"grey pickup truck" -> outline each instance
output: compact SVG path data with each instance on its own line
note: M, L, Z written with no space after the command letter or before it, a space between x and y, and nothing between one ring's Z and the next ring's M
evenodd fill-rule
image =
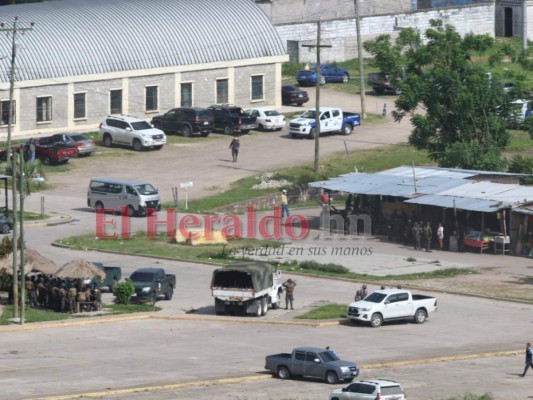
M341 360L334 351L321 348L307 347L300 347L293 350L292 354L284 353L266 356L265 363L265 369L270 370L273 375L281 379L287 379L291 377L301 377L303 376L323 379L328 383L335 384L341 380L351 382L359 373L359 369L356 363Z
M141 302L144 301L154 305L160 295L164 295L166 300L171 300L173 295L173 291L176 285L176 277L172 274L166 274L164 269L160 268L142 268L133 272L129 279L134 284L135 292L132 297L132 300Z

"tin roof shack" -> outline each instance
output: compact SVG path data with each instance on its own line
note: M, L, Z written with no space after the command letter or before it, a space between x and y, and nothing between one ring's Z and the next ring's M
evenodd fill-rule
M516 220L510 218L511 210L533 200L533 187L519 185L520 179L529 176L524 174L518 174L430 167L418 167L403 166L374 174L357 173L347 174L321 182L312 182L311 186L349 194L347 199L346 210L350 197L352 213L359 217L365 213L370 217L372 235L388 235L390 240L409 242L411 224L415 221L430 221L435 230L438 223L443 223L447 237L455 231L457 236L485 243L474 243L482 252L489 244L495 249L493 243L503 237L502 254L509 250L518 255L521 250L516 247L519 227ZM463 239L460 243L469 243Z

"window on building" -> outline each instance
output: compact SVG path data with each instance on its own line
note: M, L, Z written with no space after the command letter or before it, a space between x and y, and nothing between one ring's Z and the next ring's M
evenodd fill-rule
M216 82L216 103L228 103L228 79L217 79Z
M261 100L264 98L263 89L263 77L264 76L261 75L257 76L252 76L251 79L251 100Z
M10 111L9 106L9 100L4 100L0 101L0 124L3 125L7 125L9 122L9 115ZM13 107L13 111L12 122L14 125L16 122L15 105L15 101L12 102Z
M182 83L181 86L181 104L180 102L181 107L192 107L192 83Z
M86 93L75 93L74 96L74 119L81 119L86 118Z
M122 114L122 90L111 90L110 93L110 113L113 114Z
M146 88L146 92L145 103L146 111L154 111L158 110L158 87L156 86L149 86L147 87Z
M46 97L38 97L36 101L36 109L37 113L36 120L38 122L48 122L52 121L52 99L51 95Z

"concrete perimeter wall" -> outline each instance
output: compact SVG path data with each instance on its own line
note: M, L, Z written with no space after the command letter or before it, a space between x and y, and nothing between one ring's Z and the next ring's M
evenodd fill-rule
M428 27L430 19L440 19L446 24L453 25L461 35L469 33L495 35L494 22L495 8L494 4L484 4L463 7L421 11L362 17L361 22L361 36L363 41L371 40L382 34L389 34L394 38L402 28L413 27L419 30L423 34ZM321 38L322 45L329 45L333 47L321 49L321 62L343 61L358 57L355 18L350 18L322 21ZM276 29L287 47L292 62L316 62L316 49L302 48L302 45L316 45L317 29L317 24L307 22L276 25Z

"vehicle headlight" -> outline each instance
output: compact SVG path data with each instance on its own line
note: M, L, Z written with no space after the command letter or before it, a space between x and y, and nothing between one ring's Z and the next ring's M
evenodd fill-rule
M342 373L348 373L350 372L350 368L346 366L341 366L340 369Z
M142 290L143 293L147 293L150 292L151 288L149 287L143 287Z
M361 308L358 310L365 312L367 312L371 311L371 308L367 307L365 308Z

